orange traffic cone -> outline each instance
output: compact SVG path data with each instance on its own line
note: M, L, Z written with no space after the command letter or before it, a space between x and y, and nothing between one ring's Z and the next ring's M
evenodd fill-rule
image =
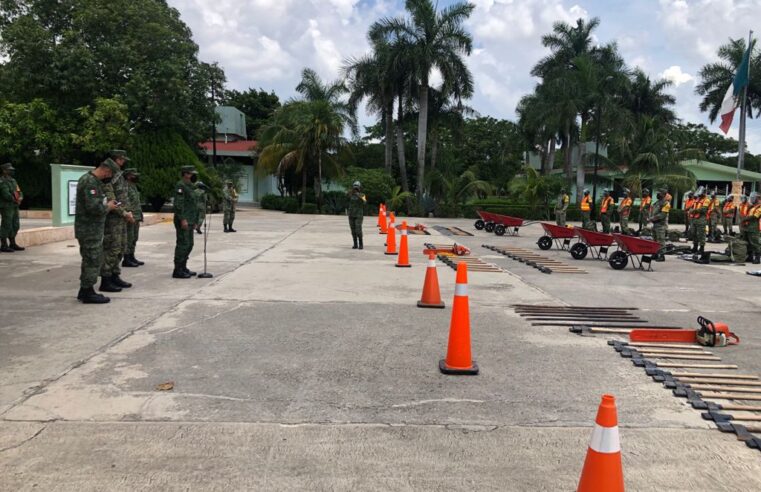
M475 375L480 372L476 362L472 360L471 349L469 313L469 304L467 290L467 266L466 262L459 262L457 269L455 291L446 359L439 361L439 368L442 373L452 375Z
M394 223L389 223L387 230L386 250L385 253L387 255L398 255L396 244L396 234L395 236L396 229L393 224Z
M614 396L605 394L602 398L598 411L595 424L578 487L577 492L597 491L624 492L624 485L616 406Z
M445 306L441 299L437 273L435 255L434 253L430 253L428 265L426 272L421 300L417 304L418 307L425 308L444 308Z
M400 235L401 233L400 242L400 249L396 267L411 267L411 264L409 263L408 244L408 235L407 222L403 221L401 226Z
M379 216L380 224L380 234L387 234L388 225L387 220L387 213L385 209L385 207L382 214L380 218Z
M384 206L385 205L381 204L379 206L379 210L377 222L377 227L382 228L381 224L385 221L385 213Z

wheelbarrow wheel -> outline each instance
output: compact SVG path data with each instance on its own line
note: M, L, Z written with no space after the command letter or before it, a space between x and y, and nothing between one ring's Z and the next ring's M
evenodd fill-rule
M540 249L545 250L549 250L552 246L552 239L548 236L543 236L541 237L540 237L537 243Z
M476 230L480 230L479 231L484 229L485 225L484 221L481 219L477 219L474 225L474 226Z
M502 236L505 234L506 230L505 226L500 224L498 225L496 225L494 229L494 233L498 236Z
M627 266L628 262L628 255L621 251L616 251L610 256L609 261L610 266L614 269L618 270L622 270Z
M588 248L586 244L580 242L575 244L571 247L570 252L573 258L577 260L583 260L587 256L588 252Z
M493 222L487 222L485 225L484 229L488 232L490 233L494 231L495 225Z

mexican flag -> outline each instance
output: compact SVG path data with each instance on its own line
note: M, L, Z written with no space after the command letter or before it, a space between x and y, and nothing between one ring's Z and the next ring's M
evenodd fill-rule
M721 119L720 129L727 134L731 126L736 108L740 105L743 89L748 85L749 77L749 61L752 43L743 56L742 61L736 72L735 76L724 97L721 108L719 112Z

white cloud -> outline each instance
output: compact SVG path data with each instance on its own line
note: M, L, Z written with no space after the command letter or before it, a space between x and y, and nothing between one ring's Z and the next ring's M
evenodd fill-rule
M665 70L659 74L659 78L665 79L671 81L677 88L681 85L694 79L692 75L683 72L680 66L676 65L672 65Z

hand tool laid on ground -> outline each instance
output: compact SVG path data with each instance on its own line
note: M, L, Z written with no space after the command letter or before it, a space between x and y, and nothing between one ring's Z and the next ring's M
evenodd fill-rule
M425 250L423 250L423 255L429 255L432 253L438 255L443 255L466 256L470 255L471 251L469 248L455 243L451 245L444 245L425 243Z
M715 323L701 316L696 319L700 327L699 329L666 330L666 331L649 330L643 331L635 330L630 333L630 340L634 342L673 342L696 343L701 345L713 347L739 344L740 340L738 336L730 331L728 325L721 323Z
M673 327L657 325L652 327L646 326L634 328L630 327L623 327L610 326L610 323L606 323L602 326L596 326L590 323L580 324L573 324L569 329L570 332L583 336L592 336L598 334L612 334L627 335L634 330L665 330L680 329L680 327Z
M529 250L521 248L505 248L486 245L482 245L483 247L504 255L514 260L524 263L537 269L544 273L563 273L586 274L586 271L571 265L539 255Z
M459 263L466 263L471 272L492 272L496 273L505 271L496 265L485 262L479 258L473 257L457 257L446 255L439 255L438 258L445 264L456 270Z

